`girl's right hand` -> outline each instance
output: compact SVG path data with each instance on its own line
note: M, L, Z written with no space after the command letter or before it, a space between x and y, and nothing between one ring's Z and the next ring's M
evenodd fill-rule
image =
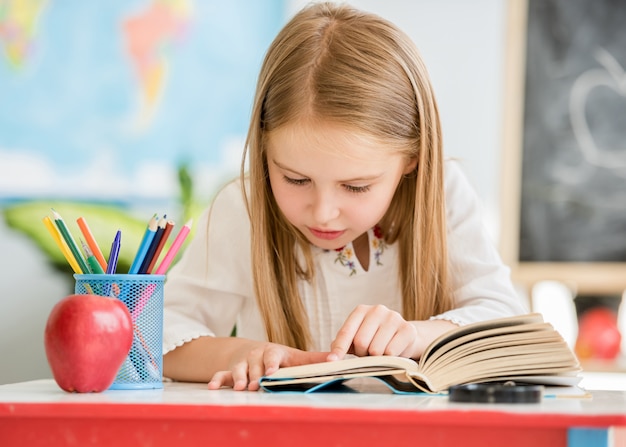
M216 372L208 384L208 388L213 390L223 387L231 387L235 390L246 390L255 391L259 389L259 379L276 371L280 367L295 366L326 361L329 352L309 352L273 343L264 343L252 349L243 349L234 355L229 370Z

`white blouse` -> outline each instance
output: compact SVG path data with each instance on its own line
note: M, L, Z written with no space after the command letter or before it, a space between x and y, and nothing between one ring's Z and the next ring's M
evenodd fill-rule
M236 325L238 336L258 340L267 340L261 316L254 297L251 271L249 221L239 181L234 181L222 189L201 217L193 239L180 260L169 272L165 287L163 346L164 354L185 343L201 336L228 336ZM528 312L526 304L516 293L510 280L509 269L502 262L483 225L478 199L456 162L448 160L445 165L445 185L450 277L456 308L431 318L448 320L461 325L483 320ZM359 304L381 304L401 312L401 296L398 279L398 243L389 245L377 237L376 228L368 231L370 247L369 269L365 271L354 254L351 244L338 251L313 248L316 275L313 284L301 280L299 288L307 313L315 350L327 351L338 330L352 310Z

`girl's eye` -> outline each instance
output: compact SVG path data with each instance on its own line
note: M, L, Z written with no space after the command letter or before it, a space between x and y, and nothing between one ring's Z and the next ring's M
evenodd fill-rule
M284 181L290 184L298 186L303 186L309 184L311 180L308 178L295 178L283 176ZM357 186L345 184L343 186L345 190L351 193L364 193L370 190L370 185L362 186Z
M287 183L295 185L303 185L307 184L310 180L311 179L305 178L296 178L298 179L287 177L288 176L283 176L283 178Z
M363 186L359 186L347 185L347 184L343 186L348 192L355 193L364 193L368 191L369 191L370 187L369 185Z

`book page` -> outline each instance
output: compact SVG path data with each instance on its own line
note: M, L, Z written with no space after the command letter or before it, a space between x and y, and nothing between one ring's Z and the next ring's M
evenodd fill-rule
M531 313L533 314L522 315L474 323L455 329L444 334L432 342L426 350L420 361L420 365L424 364L432 354L440 349L445 345L456 339L472 334L476 334L474 338L482 338L480 334L491 329L506 328L535 323L543 323L543 317L538 313ZM503 329L499 332L506 332L506 329Z
M417 370L417 364L414 360L402 357L384 356L367 356L365 357L356 357L330 362L325 362L281 368L271 375L266 377L270 379L301 378L345 374L351 373L356 374L365 373L372 376L375 372L386 373L390 370Z
M543 343L554 342L565 344L561 336L556 331L520 332L511 332L508 328L504 328L508 332L500 334L489 331L492 335L485 338L473 339L475 334L470 334L452 342L446 347L450 350L441 349L432 355L421 367L421 371L429 371L437 365L447 364L460 357L465 357L482 351L486 351L498 347L502 348L507 346L511 349L517 350L517 346L526 345L536 346ZM497 329L493 331L498 331L501 329Z
M374 380L382 383L391 391L398 394L411 394L421 392L427 392L427 388L418 388L407 376L405 370L391 370L374 376L367 374L352 373L335 375L328 375L321 377L315 377L291 379L274 379L266 378L260 382L261 387L267 391L290 391L309 392L327 389L335 389L340 385L344 385L350 387L352 381L359 381L363 384L365 380Z
M565 346L560 344L549 344L543 349L537 346L519 346L513 351L506 348L494 348L493 350L478 352L471 356L462 357L453 362L454 368L449 367L443 367L438 370L425 372L429 375L435 375L439 373L463 374L456 369L463 369L466 373L469 369L474 370L488 371L495 370L499 368L508 368L514 365L519 365L527 369L544 368L562 364L568 366L573 370L578 370L579 368L577 361Z
M428 377L434 391L445 389L454 384L486 381L490 378L500 380L507 380L511 377L528 376L546 376L550 375L575 373L578 369L572 365L571 356L567 353L549 352L544 357L538 356L536 352L529 352L516 355L510 355L506 357L488 358L478 361L459 361L453 368L443 369L437 373L429 374Z

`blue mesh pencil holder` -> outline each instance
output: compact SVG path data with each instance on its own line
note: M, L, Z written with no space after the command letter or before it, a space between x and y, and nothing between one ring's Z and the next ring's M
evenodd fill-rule
M133 341L129 354L120 368L110 389L150 389L163 388L162 373L162 339L163 317L163 290L165 275L139 274L75 274L75 294L95 294L120 299L129 309L133 322Z

